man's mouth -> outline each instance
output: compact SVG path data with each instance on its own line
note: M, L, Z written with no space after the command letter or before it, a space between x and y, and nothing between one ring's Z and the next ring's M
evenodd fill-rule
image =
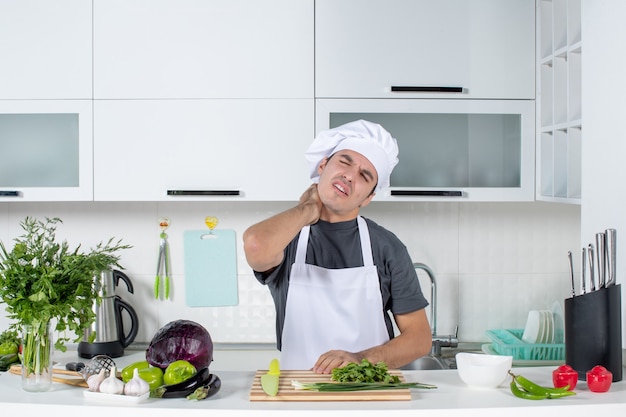
M334 185L334 187L342 193L347 196L348 194L348 187L344 184L341 182L335 182Z

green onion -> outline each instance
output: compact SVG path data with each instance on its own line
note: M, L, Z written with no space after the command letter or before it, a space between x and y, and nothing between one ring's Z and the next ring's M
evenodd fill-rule
M434 385L416 382L398 383L371 383L349 382L310 383L302 383L292 379L292 384L296 389L326 392L360 391L369 390L380 390L403 389L413 388L416 389L433 389L438 388Z

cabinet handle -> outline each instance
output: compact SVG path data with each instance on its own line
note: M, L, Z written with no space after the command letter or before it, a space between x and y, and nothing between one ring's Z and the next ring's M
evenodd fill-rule
M167 195L170 196L236 196L240 195L240 190L167 190Z
M394 92L450 92L463 93L463 87L457 87L435 86L391 86L391 91Z
M455 190L450 191L444 190L391 190L391 196L427 196L450 197L462 197L464 192Z
M5 190L0 190L0 197L16 197L20 196L20 192L19 191Z

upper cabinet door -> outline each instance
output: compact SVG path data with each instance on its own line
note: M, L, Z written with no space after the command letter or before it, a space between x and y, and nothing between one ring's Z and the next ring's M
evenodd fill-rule
M213 100L94 100L94 193L96 201L296 201L310 183L303 155L313 136L313 99L221 99Z
M41 0L0 0L0 99L87 99L92 97L92 8L91 1L77 0L57 0L53 1Z
M92 100L0 100L0 201L93 201L92 107Z
M96 99L127 98L313 98L313 29L314 8L313 0L230 0L226 1L206 0L94 0L94 94Z
M535 0L369 0L315 0L316 98L432 98L462 98L535 99L535 31ZM448 87L457 88L462 92L449 91Z

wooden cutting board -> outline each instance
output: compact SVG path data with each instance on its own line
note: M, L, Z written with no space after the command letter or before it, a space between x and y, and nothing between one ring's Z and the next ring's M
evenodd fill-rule
M262 389L260 381L261 375L267 374L267 370L257 370L253 380L249 398L250 401L276 401L280 402L293 401L406 401L411 400L411 396L410 389L342 392L322 392L303 390L297 390L292 385L292 379L304 383L331 382L329 375L317 374L311 371L281 371L279 383L279 390L277 396L268 396ZM404 378L400 370L389 370L390 374L399 376L400 380L404 382Z
M52 376L52 381L66 384L78 387L88 388L88 384L80 373L61 369L53 368L53 374L58 375L56 376ZM21 365L12 365L9 369L9 373L16 375L21 375L22 371ZM68 376L73 376L73 378L67 377ZM62 374L63 376L57 376Z

